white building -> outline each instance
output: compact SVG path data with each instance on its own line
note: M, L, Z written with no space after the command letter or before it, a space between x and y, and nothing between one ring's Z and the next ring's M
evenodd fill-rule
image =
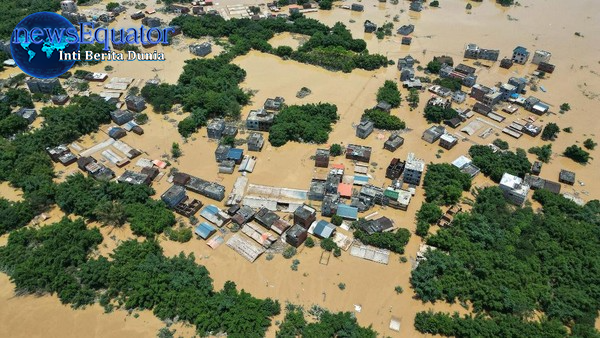
M502 176L499 187L503 192L505 198L510 202L516 205L521 206L524 202L530 189L530 186L524 183L522 179L516 176L506 173Z
M408 184L420 185L421 177L425 168L425 164L423 160L415 158L414 153L409 153L406 162L403 177L403 181Z
M63 12L67 12L74 13L78 11L77 5L76 5L75 1L71 0L64 0L62 1L61 2L61 8Z
M531 62L534 64L538 65L542 62L549 63L552 54L550 52L542 50L536 50L534 54Z

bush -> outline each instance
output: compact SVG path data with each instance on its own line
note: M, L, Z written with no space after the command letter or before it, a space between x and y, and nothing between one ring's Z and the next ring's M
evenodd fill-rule
M378 89L377 96L377 101L379 102L384 101L390 104L394 108L399 106L401 102L401 96L397 85L395 81L386 80L383 86Z
M560 110L565 112L570 110L571 108L569 103L564 103L560 105Z
M501 139L495 139L492 143L500 149L503 150L507 150L509 147L509 143Z
M551 122L547 124L544 128L542 132L541 138L544 140L554 140L559 132L560 132L560 129L557 124Z
M336 247L337 249L337 245L331 238L328 238L321 240L320 244L321 248L327 251L333 251Z
M324 10L331 10L332 8L332 1L330 0L321 0L319 3L319 9Z
M438 106L430 105L425 108L424 113L426 120L431 123L440 123L444 120L448 120L453 118L458 117L458 112L451 108L445 108Z
M334 104L320 103L318 104L308 104L300 106L295 105L286 107L275 117L273 125L270 130L269 135L269 142L275 147L279 147L290 141L321 144L327 142L329 134L332 130L332 124L338 120L337 108Z
M453 91L461 90L462 86L462 82L460 79L452 78L441 78L433 80L433 83L449 89Z
M175 229L169 229L165 230L165 233L169 239L169 240L178 242L183 243L190 241L193 236L191 228L181 227L183 228Z
M533 154L537 155L537 159L545 163L549 163L552 153L552 149L551 151L552 146L551 144L547 144L540 147L532 147L527 151L531 154Z
M289 259L294 256L297 252L297 250L295 247L289 246L283 251L283 253L282 254L284 258Z
M362 117L364 119L372 121L374 123L374 127L378 129L389 130L399 130L407 128L405 122L396 116L381 110L375 109L366 109Z
M315 243L313 239L311 238L313 237L309 237L305 240L304 244L306 247L311 248L315 246Z
M172 144L171 153L172 157L176 159L182 156L182 152L178 143L174 142Z
M345 290L346 286L345 283L340 283L339 282L338 287L340 290Z
M333 215L331 218L331 223L337 226L340 226L343 222L343 218L341 216L337 215Z
M148 121L148 115L145 113L140 113L135 116L135 122L140 125L143 125L147 123Z
M292 55L293 51L293 50L291 47L287 46L280 46L275 49L275 53L277 56L284 57L289 57Z
M429 3L431 4L428 4L432 7L439 7L439 1L437 0L435 0Z
M400 286L396 286L394 289L397 294L399 294L403 293L403 288Z
M569 158L578 163L584 164L588 162L590 157L588 152L584 150L580 147L576 145L573 145L567 148L566 148L563 154L565 156Z
M408 242L410 236L410 232L406 229L401 228L394 232L374 233L370 235L362 230L355 230L354 234L356 239L360 240L362 243L384 249L390 250L396 253L403 254L404 252L404 248Z
M426 69L430 72L434 74L438 74L440 70L442 65L439 61L434 58L434 59L427 64Z
M330 147L330 155L334 157L339 156L343 154L343 150L340 144L332 144Z
M340 248L336 246L333 251L334 258L335 257L340 257L341 255L341 250Z
M597 143L592 140L593 139L589 138L585 140L584 143L583 142L585 148L589 150L594 150L597 145Z

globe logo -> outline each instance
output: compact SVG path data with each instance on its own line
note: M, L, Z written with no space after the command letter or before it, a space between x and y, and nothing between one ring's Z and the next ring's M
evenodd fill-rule
M66 34L67 29L74 32L74 26L66 19L62 16L55 13L47 12L38 12L25 17L15 28L12 34L10 44L12 56L19 68L28 75L38 78L54 78L64 73L70 69L75 62L74 60L62 61L59 58L61 50L64 53L71 53L79 50L79 39L75 36Z

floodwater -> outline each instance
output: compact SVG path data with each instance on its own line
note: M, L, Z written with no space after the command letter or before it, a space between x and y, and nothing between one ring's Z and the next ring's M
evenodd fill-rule
M383 54L394 60L410 54L424 65L437 55L451 55L456 63L474 64L461 56L466 43L477 43L481 48L501 49L501 57L509 56L515 46L522 45L530 50L543 49L551 52L556 71L539 82L547 90L530 93L550 104L554 114L537 118L536 123L556 122L561 128L572 127L573 133L561 132L553 145L554 154L550 163L543 166L541 178L557 181L560 168L575 171L579 182L573 187L563 185L562 191L576 194L585 201L600 198L600 182L596 181L598 166L595 159L586 165L580 165L560 155L566 147L600 134L597 109L600 99L600 37L596 34L600 29L600 3L594 1L566 2L526 0L507 10L488 0L473 4L471 12L465 10L466 1L445 1L440 9L427 9L419 14L407 11L409 2L401 1L398 5L364 2L365 12L359 13L336 8L332 11L307 14L330 25L340 21L347 25L355 37L366 39L370 52ZM414 313L425 310L467 312L459 304L423 304L415 298L409 284L410 270L422 239L413 235L406 248L407 263L400 263L400 255L392 254L388 266L352 257L346 252L339 258L331 257L327 265L320 264L322 251L319 247L302 249L295 258L300 261L298 272L290 269L291 261L277 255L270 261L263 256L251 264L225 245L213 250L197 239L183 244L160 239L166 254L194 253L198 263L207 266L218 290L228 279L257 297L270 297L310 307L314 303L334 311L354 311L356 304L363 308L356 316L361 325L371 325L380 335L396 337L422 337L413 328ZM370 167L371 183L380 186L390 183L385 178L385 168L393 157L404 159L410 151L427 162L449 162L466 153L472 144L487 144L499 137L509 142L512 150L545 144L541 139L524 135L517 141L497 131L485 139L473 134L449 151L421 140L421 134L428 126L421 113L430 93L422 92L420 107L411 111L405 103L391 112L407 122L404 145L393 153L381 149L390 132L374 132L366 141L356 138L353 125L357 124L364 109L374 106L377 89L388 79L398 79L396 65L375 71L356 70L348 74L333 72L256 52L252 52L233 61L248 73L242 87L256 91L251 104L243 108L242 117L270 97L283 96L288 104L328 102L336 104L341 118L330 135L329 143L369 145L374 149ZM12 286L4 275L0 279L0 318L14 318L0 322L0 336L107 337L152 336L163 325L148 312L141 312L138 319L121 311L105 315L98 306L76 311L61 305L55 297L14 297ZM171 159L172 167L196 176L220 182L230 191L238 174L218 174L214 154L217 144L207 138L205 128L185 142L177 132L176 125L186 114L157 115L147 109L151 121L143 126L145 135L128 134L122 141L145 152L142 156L151 159L168 159L172 143L179 142L184 155L176 161ZM258 159L255 171L248 175L250 183L302 189L307 189L314 171L312 157L316 149L324 146L290 143L278 149L266 144L261 153L253 153ZM180 37L178 46L164 47L166 62L105 62L87 69L102 71L107 64L113 66L110 76L136 78L136 85L156 76L169 83L176 82L185 60L192 57L186 47L196 40ZM379 40L374 35L363 33L362 24L368 19L380 25L397 15L395 26L412 23L416 26L412 46L401 46L399 35ZM478 82L490 86L507 81L510 76L531 76L535 65L514 66L509 70L500 69L497 63L477 68ZM398 226L415 231L414 216L423 201L423 191L419 188L407 211L377 208L372 211L392 218ZM100 228L105 239L97 253L106 255L121 241L134 237L127 227L121 229ZM288 45L295 49L301 44L303 36L279 34L270 41L275 46ZM106 139L106 125L100 132L83 137L78 143L85 149ZM157 192L156 198L170 186L165 176L153 185ZM3 183L0 188L1 195L13 199L19 194ZM65 168L57 166L55 170L64 172L57 181L78 170L75 164ZM388 328L391 316L401 320L401 332L395 332ZM531 114L519 111L502 122L493 124L502 125ZM475 186L490 186L494 183L481 175L474 180ZM294 95L302 87L308 87L313 93L301 100ZM558 106L565 101L571 104L571 111L559 115ZM351 172L353 164L340 157L332 161L344 163ZM135 169L134 162L123 168L113 168L119 175L126 169ZM192 336L192 330L180 328L177 335ZM220 204L190 192L204 203ZM122 18L115 25L126 25L130 19ZM396 285L404 289L403 294L395 294ZM273 337L276 330L274 325L266 334ZM471 106L475 101L469 98L463 107ZM221 1L221 7L238 1ZM103 88L92 85L91 91L98 92ZM338 283L346 283L345 291L338 288ZM5 74L15 74L17 70L8 70ZM597 158L598 149L590 153ZM7 240L2 236L0 246ZM579 31L583 37L574 36Z

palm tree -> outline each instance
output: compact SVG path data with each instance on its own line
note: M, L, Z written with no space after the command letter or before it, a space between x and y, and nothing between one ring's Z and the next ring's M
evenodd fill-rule
M126 219L126 215L125 210L119 202L115 201L107 201L99 204L94 211L94 214L103 225L106 226L120 227L125 223Z

